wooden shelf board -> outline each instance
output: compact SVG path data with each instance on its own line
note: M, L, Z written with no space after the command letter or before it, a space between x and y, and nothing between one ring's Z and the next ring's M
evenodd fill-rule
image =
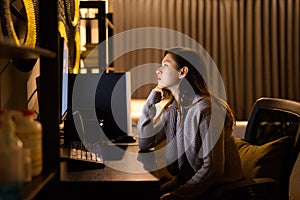
M0 57L3 58L17 58L32 59L36 59L40 57L41 56L49 57L50 58L54 58L56 57L56 53L53 52L46 49L40 48L41 47L32 48L24 46L16 46L16 45L6 41L0 40Z
M53 171L45 172L40 175L36 177L33 177L32 181L29 182L24 184L24 188L23 192L24 198L26 200L30 200L35 198L38 194L49 182L55 178L56 174L54 170Z

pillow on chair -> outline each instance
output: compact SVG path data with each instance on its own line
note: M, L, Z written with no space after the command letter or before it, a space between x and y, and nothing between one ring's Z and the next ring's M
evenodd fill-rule
M246 141L242 139L238 138L235 139L241 157L242 165L245 175L245 179L250 179L262 177L269 177L278 180L280 179L282 170L284 165L286 154L287 156L290 137L286 136L270 142L260 146L250 144Z

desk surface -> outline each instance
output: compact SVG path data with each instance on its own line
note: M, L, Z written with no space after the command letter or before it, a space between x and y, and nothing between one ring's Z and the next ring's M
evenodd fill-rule
M144 169L143 163L138 160L138 145L132 145L130 146L124 146L120 147L112 146L105 150L110 152L115 151L120 151L125 152L117 158L106 160L104 157L105 165L104 169L95 169L72 171L69 170L68 162L64 160L60 163L60 169L61 195L66 198L79 199L86 198L88 196L107 195L112 198L131 199L159 199L159 180L151 173Z

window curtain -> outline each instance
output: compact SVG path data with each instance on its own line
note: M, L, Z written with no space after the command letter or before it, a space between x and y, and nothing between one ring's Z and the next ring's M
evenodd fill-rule
M179 0L114 0L113 20L114 24L114 35L127 30L144 27L160 27L175 30L187 35L197 41L210 54L217 66L222 76L226 91L227 101L234 111L238 120L247 120L250 114L251 108L257 98L265 96L290 99L300 101L300 30L299 26L300 0ZM162 59L162 51L157 49L142 49L135 51L129 52L121 56L114 61L115 71L126 71L134 67L151 63L160 63ZM153 80L155 70L150 71L146 68L130 78L134 81L145 79ZM134 98L146 98L148 90L142 89L134 92ZM114 44L114 48L124 45L133 45L136 39L134 35L130 40L125 40L121 43ZM154 40L158 40L163 43L166 39L170 41L170 36L162 35L148 36ZM179 40L178 47L182 44ZM177 38L172 38L175 42Z

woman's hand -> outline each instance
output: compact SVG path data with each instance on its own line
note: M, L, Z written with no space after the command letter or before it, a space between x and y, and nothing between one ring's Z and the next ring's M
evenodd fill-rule
M157 92L160 93L161 97L160 101L165 99L170 95L170 91L164 88L162 88L158 86L157 86L153 89Z

